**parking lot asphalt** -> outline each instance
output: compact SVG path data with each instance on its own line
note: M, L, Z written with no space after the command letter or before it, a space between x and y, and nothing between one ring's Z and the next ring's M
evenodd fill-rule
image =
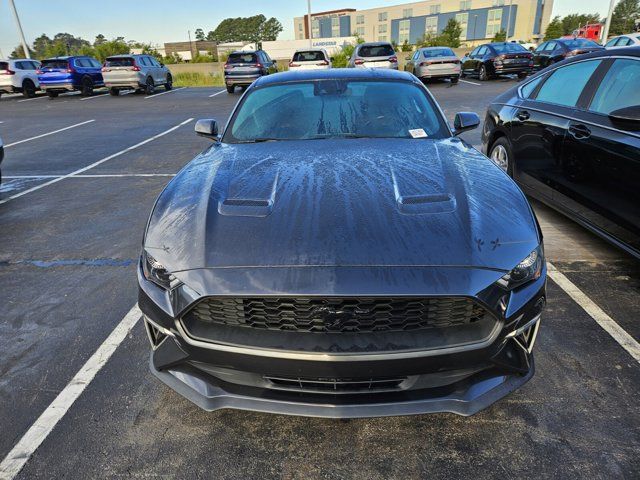
M545 236L546 256L559 273L549 281L548 303L536 348L536 376L521 389L471 418L446 414L341 421L292 417L226 410L207 414L158 382L148 371L148 344L141 321L136 324L110 358L29 459L17 478L177 477L182 478L483 478L526 476L538 478L640 478L640 364L596 320L598 312L563 281L568 281L637 342L639 338L640 264L543 205L533 202ZM0 99L0 135L7 145L0 191L0 409L0 458L5 458L137 302L135 269L143 228L155 198L174 174L210 142L193 134L195 118L213 118L225 122L240 94L229 95L220 88L188 88L149 97L132 93L118 97L63 95L54 100L42 97L22 103L20 96ZM509 79L482 83L472 79L454 86L444 82L428 84L450 121L457 111L476 111L482 119L489 100L516 83ZM472 145L480 146L480 128L462 135Z

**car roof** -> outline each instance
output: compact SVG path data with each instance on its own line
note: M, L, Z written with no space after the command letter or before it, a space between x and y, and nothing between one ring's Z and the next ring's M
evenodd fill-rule
M148 56L148 54L118 54L114 55L111 55L106 58L127 58L137 56L144 56L142 55Z
M301 52L316 51L325 52L325 49L321 48L314 47L312 48L301 48L296 50L295 52Z
M358 47L367 46L375 46L390 45L392 44L390 42L382 41L379 42L367 42L361 43L357 45Z
M418 50L423 50L440 49L450 49L451 51L451 47L445 46L433 46L431 47L422 47Z
M418 83L416 79L410 73L391 69L369 69L339 68L338 69L318 70L303 70L289 71L261 77L253 83L257 86L282 83L307 81L339 79L360 80L384 80L407 81L414 83Z
M258 52L263 50L250 50L246 51L242 50L238 50L230 53L229 55L236 54L252 54Z

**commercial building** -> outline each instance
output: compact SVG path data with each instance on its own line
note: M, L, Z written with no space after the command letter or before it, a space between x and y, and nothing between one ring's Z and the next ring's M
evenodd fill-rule
M208 41L194 41L190 42L176 42L164 43L164 56L177 55L185 61L191 61L196 54L203 55L212 54L217 55L217 46L216 42Z
M455 18L460 24L462 28L461 40L468 45L476 44L492 38L501 30L507 32L509 39L540 41L549 22L554 0L428 0L418 2L360 10L348 8L311 14L311 32L309 32L308 15L294 18L295 39L321 38L345 37L356 33L367 41L394 41L398 44L408 43L413 44L420 40L425 34L440 34L451 18Z

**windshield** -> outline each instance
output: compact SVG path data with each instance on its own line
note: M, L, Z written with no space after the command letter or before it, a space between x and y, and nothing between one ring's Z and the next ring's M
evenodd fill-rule
M295 52L293 59L294 62L315 61L325 61L324 53L320 51L306 51L302 52Z
M51 59L53 60L43 60L42 63L41 68L60 69L67 69L68 67L68 62L69 61L65 60Z
M360 47L358 55L362 57L378 57L393 56L395 53L392 46L389 44L385 44L381 45L369 45Z
M338 80L324 80L271 85L251 90L245 96L230 122L222 141L229 143L237 143L274 140L304 140L334 138L444 138L450 136L450 132L432 100L421 88L409 82Z
M250 53L246 54L241 54L235 53L228 56L227 64L250 63L257 63L257 58L255 54Z
M575 39L573 40L569 40L565 42L565 44L568 48L572 49L581 48L589 48L598 47L600 46L596 43L590 40L586 39Z
M504 44L493 44L492 46L494 50L498 53L513 53L526 52L527 50L519 44L515 43L508 43Z
M105 66L110 67L130 67L135 65L134 59L129 57L114 57L112 58L107 58L105 62Z
M431 49L425 50L423 51L424 57L429 58L447 56L455 56L454 52L451 49L447 48L438 48L436 49Z

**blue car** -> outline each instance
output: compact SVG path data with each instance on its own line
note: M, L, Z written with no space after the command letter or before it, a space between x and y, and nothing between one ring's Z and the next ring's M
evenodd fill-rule
M66 56L46 59L42 61L41 67L38 71L38 78L41 88L52 98L57 97L60 92L79 91L85 96L90 96L95 88L104 86L103 78L101 71L102 65L97 59L86 56Z

